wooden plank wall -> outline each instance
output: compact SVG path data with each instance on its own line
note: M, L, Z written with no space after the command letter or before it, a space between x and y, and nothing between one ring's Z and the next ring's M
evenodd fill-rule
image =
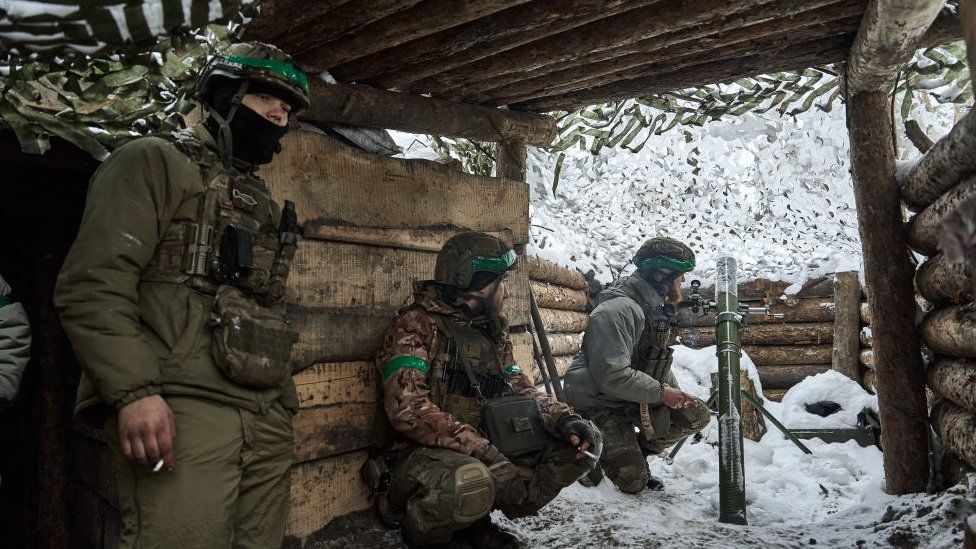
M432 278L436 252L445 240L463 229L496 233L522 250L528 239L528 186L521 182L468 175L430 161L387 158L363 153L319 133L293 132L284 139L282 153L263 173L277 201L293 200L306 231L289 280L288 311L302 334L293 358L297 368L307 368L294 376L302 408L295 420L296 462L292 472L292 505L286 535L300 544L337 517L367 508L366 493L358 475L378 412L379 379L371 360L383 332L398 309L412 302L412 281ZM528 297L529 283L526 268L521 265L510 277L507 311L516 330L529 323ZM531 363L531 343L523 329L516 339L518 357Z

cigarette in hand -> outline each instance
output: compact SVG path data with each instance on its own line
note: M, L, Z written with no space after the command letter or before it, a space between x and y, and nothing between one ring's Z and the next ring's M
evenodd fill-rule
M594 460L598 460L598 456L588 451L582 449L578 447L577 450L581 452L588 457Z
M164 463L164 459L160 459L155 465L152 469L152 473L157 473L161 471L163 467Z

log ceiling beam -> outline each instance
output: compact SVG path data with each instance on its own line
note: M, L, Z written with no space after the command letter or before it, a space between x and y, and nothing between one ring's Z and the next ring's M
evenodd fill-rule
M587 90L538 98L525 102L511 103L510 107L523 111L544 112L559 110L573 110L583 106L615 100L627 99L653 93L677 90L702 85L733 81L737 79L780 71L795 70L847 60L854 37L847 35L830 37L809 43L799 44L785 48L773 56L762 54L731 60L714 61L668 73L613 82ZM960 37L959 18L953 15L944 15L937 18L918 46L922 48L947 43Z
M527 72L513 73L491 78L481 78L458 90L460 94L456 99L465 101L477 97L492 96L497 104L504 104L519 96L529 99L533 96L522 91L544 91L549 85L586 80L643 65L668 60L671 56L706 51L734 42L756 39L788 29L826 21L832 21L861 15L864 8L864 0L791 0L767 5L758 5L755 9L743 11L705 23L666 33L611 49L592 53L567 61L552 63Z
M810 42L844 34L850 35L858 29L859 19L851 16L850 10L832 6L820 18L808 17L799 24L786 18L773 22L754 25L693 42L693 44L679 44L646 54L634 54L589 66L563 71L479 94L466 94L454 99L466 102L499 105L524 102L540 97L569 93L590 88L612 82L656 74L670 73L680 69L708 62L733 59L759 54L773 55L778 51L795 44ZM851 0L851 9L857 9L858 0Z
M320 42L300 52L285 45L281 47L295 53L296 60L314 71L326 70L332 67L454 27L470 22L517 5L525 3L530 0L425 0L408 9L396 13L364 28L352 35L322 42L322 37L316 37Z
M538 146L549 146L556 134L555 119L547 115L471 105L406 93L383 90L355 84L330 84L314 79L310 84L311 106L299 116L304 121L332 124L341 124L382 129L395 129L408 132L465 138L484 141L517 141Z
M882 89L911 58L920 45L924 35L938 15L945 2L941 0L869 0L862 22L848 59L846 84L848 88L848 95Z
M256 17L246 25L243 36L247 40L255 40L272 43L279 36L291 28L302 26L316 19L349 2L351 0L320 0L312 3L305 0L271 0L262 3L260 7L260 15Z
M399 47L381 51L329 69L331 73L340 81L365 83L384 88L401 88L406 84L434 74L458 67L547 36L655 2L660 0L536 0L448 30L412 41Z
M272 19L276 24L279 33L274 37L274 43L297 57L304 51L315 47L321 42L333 43L345 36L349 36L362 30L369 25L415 6L421 0L372 0L368 9L364 9L360 2L346 3L330 11L299 23L292 23L285 18L276 14ZM317 2L301 2L309 11L317 11Z
M511 74L524 74L550 64L572 60L586 54L613 49L624 45L693 26L749 9L756 9L756 0L689 0L684 2L661 2L587 24L581 27L526 44L491 57L412 83L406 88L416 93L446 94L473 81Z

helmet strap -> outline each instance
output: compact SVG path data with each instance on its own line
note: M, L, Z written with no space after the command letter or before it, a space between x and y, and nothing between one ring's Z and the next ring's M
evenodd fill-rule
M221 160L225 169L230 169L233 156L233 138L230 124L242 102L250 84L250 81L244 80L231 100L231 104L226 117L221 116L215 109L210 109L209 113L219 124L219 129L217 139L217 146Z

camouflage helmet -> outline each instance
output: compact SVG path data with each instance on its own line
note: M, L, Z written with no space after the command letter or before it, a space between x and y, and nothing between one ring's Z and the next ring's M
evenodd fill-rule
M437 256L434 274L434 282L462 289L469 288L477 272L502 273L515 267L517 259L515 251L503 240L488 234L476 232L461 232L446 241Z
M257 82L274 87L287 95L281 99L287 100L296 112L305 109L309 106L309 98L307 77L294 63L290 56L275 46L257 42L247 42L231 45L212 58L201 71L195 91L195 98L210 105L214 82L221 78L237 81L248 81Z
M656 237L645 241L633 258L633 262L641 272L663 268L669 269L674 272L689 272L695 268L695 256L693 251L686 245L678 240L666 237Z

